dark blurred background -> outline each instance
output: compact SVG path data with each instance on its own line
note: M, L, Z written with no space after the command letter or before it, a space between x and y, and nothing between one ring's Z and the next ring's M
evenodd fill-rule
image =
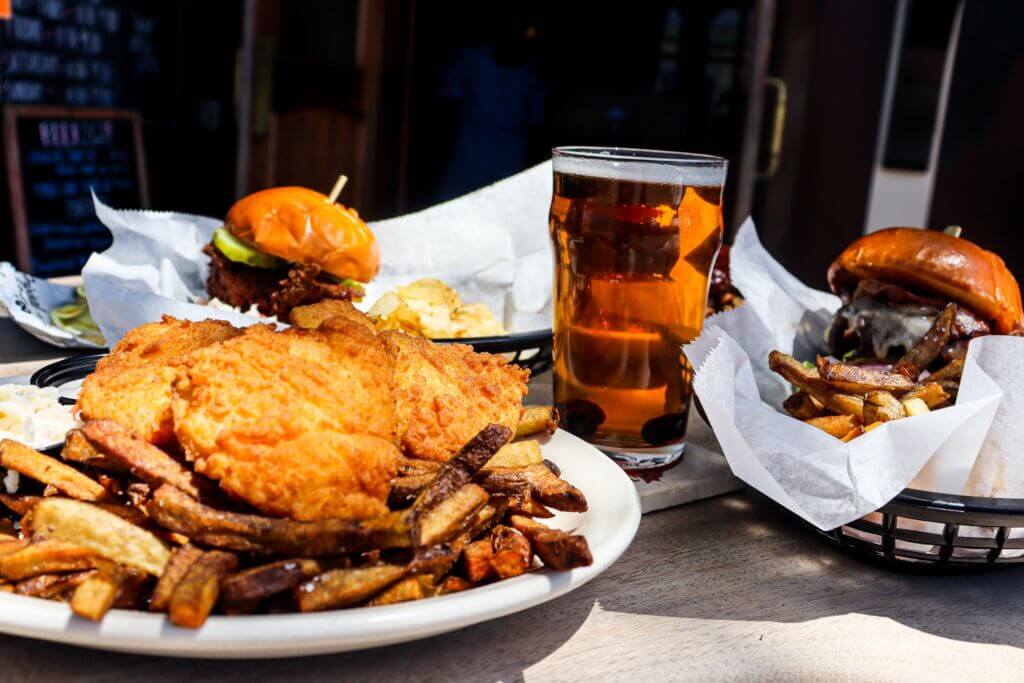
M856 234L888 225L965 226L965 235L1003 255L1014 270L1024 275L1024 241L1017 239L1015 196L1024 148L1024 3L1008 0L665 0L604 7L594 2L423 2L415 0L0 0L0 86L4 120L5 191L0 206L0 257L45 276L76 272L89 254L108 239L91 212L90 189L117 207L139 206L221 216L238 196L270 185L301 184L327 191L340 172L352 178L342 198L369 219L386 218L465 193L546 159L553 145L615 145L713 153L731 158L726 204L728 230L752 214L766 244L798 277L822 287L827 264Z

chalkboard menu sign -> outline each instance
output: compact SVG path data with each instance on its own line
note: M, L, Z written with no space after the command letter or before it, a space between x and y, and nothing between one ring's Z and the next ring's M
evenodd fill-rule
M15 230L15 252L19 269L43 277L77 273L93 251L101 251L111 244L109 232L96 218L91 197L92 191L110 205L118 207L148 207L148 192L138 113L125 111L26 106L7 106L4 113L4 136L7 172Z

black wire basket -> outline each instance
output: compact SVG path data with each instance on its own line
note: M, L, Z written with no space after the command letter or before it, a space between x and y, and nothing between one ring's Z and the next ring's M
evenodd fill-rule
M1024 564L1024 499L988 498L935 493L906 489L875 513L833 530L820 533L844 550L861 559L893 569L912 572L938 574L962 574Z

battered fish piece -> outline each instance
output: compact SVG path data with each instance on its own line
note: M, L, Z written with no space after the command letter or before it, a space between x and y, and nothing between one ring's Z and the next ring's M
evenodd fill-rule
M342 317L359 324L371 330L375 329L373 321L370 317L360 311L348 300L330 299L325 299L316 303L293 308L289 316L289 321L292 325L306 329L317 329L322 323L331 318Z
M529 371L508 363L499 356L474 352L470 346L458 344L438 344L397 331L379 334L392 358L400 444L408 456L446 462L478 432L489 424L500 424L514 431L522 413L522 401L527 392Z
M113 348L108 356L99 361L94 373L85 378L76 405L84 420L113 419L141 438L156 444L165 445L174 442L171 409L171 387L176 375L176 366L189 357L194 351L240 335L241 331L227 322L214 320L192 322L164 316L161 322L146 324L129 331Z
M276 333L270 326L251 326L240 337L198 352L181 368L174 386L173 412L175 432L187 458L195 462L195 470L217 481L222 489L270 515L306 520L328 518L361 519L387 513L386 499L399 462L392 376L386 352L372 331L355 322L335 317L316 330L291 329Z

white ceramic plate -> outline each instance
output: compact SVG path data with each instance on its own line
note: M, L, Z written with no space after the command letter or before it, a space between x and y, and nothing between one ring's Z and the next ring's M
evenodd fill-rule
M565 594L591 580L615 562L633 540L642 514L636 488L618 466L591 446L561 429L543 445L543 455L561 468L563 477L583 491L590 505L587 513L560 513L549 522L560 529L574 529L587 537L594 559L592 566L561 573L543 570L460 593L410 603L307 614L213 617L199 630L174 628L163 615L115 609L99 624L73 616L66 604L0 592L0 632L105 650L186 657L227 658L259 658L310 655L348 651L408 641L443 633L526 609Z

